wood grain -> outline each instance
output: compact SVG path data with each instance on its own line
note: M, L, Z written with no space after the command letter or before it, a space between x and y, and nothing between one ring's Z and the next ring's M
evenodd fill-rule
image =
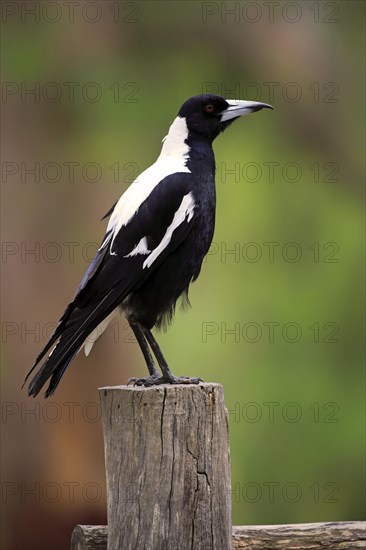
M366 523L359 521L352 522L338 522L257 526L233 526L232 545L233 550L314 550L318 549L341 550L352 550L366 547ZM107 550L107 526L97 526L77 525L74 530L72 539L71 550Z
M106 474L107 480L108 550L130 549L189 550L230 550L232 545L230 474L227 413L224 403L223 387L218 384L200 384L196 385L165 385L146 388L128 386L101 388L100 393L105 449Z

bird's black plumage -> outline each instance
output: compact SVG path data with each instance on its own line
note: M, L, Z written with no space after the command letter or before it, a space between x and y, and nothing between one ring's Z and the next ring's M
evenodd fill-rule
M142 173L106 215L110 217L105 237L94 259L81 282L74 299L67 307L48 343L39 355L27 378L43 358L43 364L28 386L28 394L36 396L46 382L50 379L46 397L53 394L68 365L82 347L89 353L94 341L106 327L116 311L121 309L125 314L135 334L147 364L150 376L144 379L132 379L135 383L148 385L162 383L197 383L200 379L173 376L151 332L154 326L160 327L171 320L179 296L188 297L189 284L199 276L202 263L212 241L215 222L215 163L212 141L239 116L270 106L262 103L228 100L216 95L193 96L183 104L165 139L160 156L152 166ZM162 376L158 373L151 351L162 371Z

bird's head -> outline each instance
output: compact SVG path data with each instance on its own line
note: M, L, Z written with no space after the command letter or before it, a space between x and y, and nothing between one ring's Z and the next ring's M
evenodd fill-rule
M271 105L264 103L252 101L238 100L229 100L217 95L209 94L204 94L191 97L182 105L177 116L185 118L189 132L198 134L212 141L228 126L239 117L245 115L258 111L264 108L274 109Z

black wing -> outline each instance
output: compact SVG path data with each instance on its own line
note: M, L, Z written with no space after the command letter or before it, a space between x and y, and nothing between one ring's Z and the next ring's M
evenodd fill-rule
M113 229L107 234L96 256L87 271L78 289L74 300L67 307L48 343L38 356L34 365L26 377L25 382L31 373L46 354L55 345L38 372L29 384L28 391L29 395L36 396L49 378L51 378L46 397L53 394L68 365L80 349L91 332L136 288L141 285L175 248L183 241L194 225L197 214L198 204L194 204L194 179L191 173L177 173L164 178L155 188L130 219L116 234ZM143 239L148 252L140 253L135 249ZM186 212L181 208L184 200L190 205Z

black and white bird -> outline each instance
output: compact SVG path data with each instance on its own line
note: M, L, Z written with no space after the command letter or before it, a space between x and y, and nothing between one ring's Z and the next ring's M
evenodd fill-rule
M260 102L237 100L228 100L216 95L206 94L192 97L185 102L170 127L158 159L135 180L105 217L110 217L105 236L97 253L80 284L74 299L67 307L50 339L37 358L25 381L43 358L44 362L29 384L28 395L36 396L50 378L45 397L53 394L70 362L83 347L87 356L96 340L118 312L124 313L142 351L149 373L149 377L130 379L134 384L147 386L164 383L200 383L200 378L178 377L173 375L151 331L154 326L159 328L171 321L179 296L188 304L188 287L200 274L202 262L209 249L213 237L215 221L215 161L212 146L213 140L238 117L272 106ZM162 370L160 375L154 360Z

